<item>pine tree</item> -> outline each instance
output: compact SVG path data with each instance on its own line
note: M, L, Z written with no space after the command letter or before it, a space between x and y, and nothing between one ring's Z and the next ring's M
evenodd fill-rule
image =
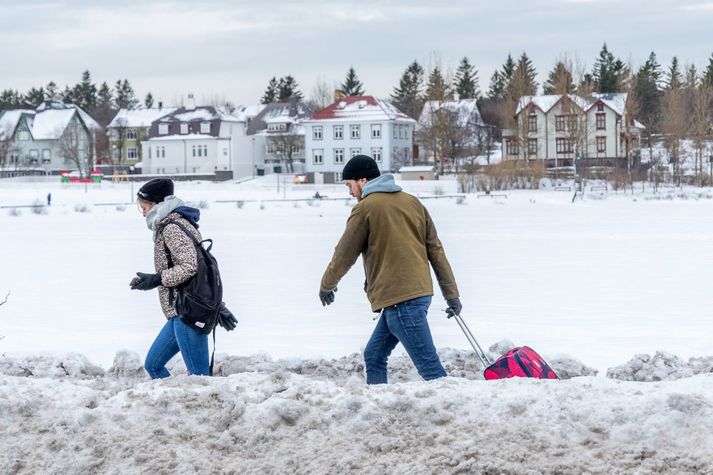
M574 92L575 88L571 72L567 67L564 62L558 61L555 66L550 72L547 80L543 85L543 91L545 95L556 94L565 94Z
M100 87L97 96L97 108L101 108L110 109L114 107L113 101L112 94L111 90L106 82L103 82Z
M364 94L363 83L359 80L353 67L350 67L345 78L345 82L341 85L340 90L343 96L363 96Z
M122 81L118 80L115 85L115 90L116 106L121 109L133 109L140 103L136 97L133 89L127 78Z
M614 58L613 54L608 50L605 42L598 58L595 63L592 75L594 83L594 88L596 92L603 93L619 92L621 88L621 76L625 67L622 61Z
M709 87L713 87L713 53L709 59L709 62L705 71L702 78L702 83Z
M22 107L23 103L23 98L19 91L10 89L5 89L0 94L0 110L7 109L11 109L18 108Z
M55 101L60 100L60 97L58 89L56 83L52 81L50 81L47 85L45 89L45 98L46 100Z
M288 102L291 100L295 100L300 103L303 99L303 94L299 91L297 82L290 74L279 80L277 91L277 102Z
M25 104L33 108L37 107L44 102L45 98L45 91L41 86L39 89L32 87L25 95L24 100Z
M459 99L477 99L480 95L477 73L473 65L470 64L468 58L464 56L456 72L455 79L455 85L456 93Z
M153 107L154 101L153 95L149 92L148 92L144 100L144 105L147 109L151 109Z
M691 91L698 88L699 82L699 77L698 72L695 65L692 64L687 68L686 73L684 86L687 90Z
M671 64L666 75L665 90L676 90L681 88L683 84L683 79L679 67L679 63L677 57L674 56L672 60Z
M453 100L453 91L451 87L446 81L438 66L435 66L429 75L428 82L426 86L425 99L428 101L436 100L435 101Z
M505 63L500 74L503 82L503 92L509 89L511 85L514 71L516 66L515 62L510 53L509 53Z
M391 96L391 100L395 107L414 119L418 119L421 111L424 76L424 70L417 61L413 61L404 72L399 82L399 86L394 88L394 91Z
M268 84L267 88L261 100L261 104L265 104L264 105L273 103L277 101L278 93L278 81L274 75L270 80Z
M637 109L637 116L646 126L649 134L657 130L660 114L662 92L659 86L660 79L662 74L654 52L652 52L646 62L639 70L636 76L634 87L634 94L636 99Z
M506 90L506 93L516 100L525 95L535 95L537 92L538 85L535 79L536 77L536 71L531 61L527 55L524 52L519 59L512 73L512 79L510 83L510 87Z
M69 88L69 86L65 86L65 87L64 91L60 94L60 99L63 103L68 104L72 104L76 102L75 90Z
M85 110L92 110L96 107L97 99L97 88L92 82L90 72L86 69L82 75L82 80L75 88L74 93L76 101L75 104Z
M504 81L502 75L499 71L495 71L491 77L489 88L487 95L489 99L495 100L499 100L503 98L505 86Z

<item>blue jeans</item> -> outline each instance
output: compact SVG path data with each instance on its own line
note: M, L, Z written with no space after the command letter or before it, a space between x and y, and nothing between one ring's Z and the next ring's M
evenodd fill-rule
M208 335L201 334L183 323L177 316L168 320L154 341L146 357L144 368L152 379L163 378L170 376L166 366L169 360L180 351L189 374L194 375L209 375Z
M427 321L427 312L431 302L431 295L414 299L383 309L376 327L364 351L364 355L367 378L367 384L387 384L387 362L389 356L398 343L402 343L421 376L425 380L430 380L446 376L435 348Z

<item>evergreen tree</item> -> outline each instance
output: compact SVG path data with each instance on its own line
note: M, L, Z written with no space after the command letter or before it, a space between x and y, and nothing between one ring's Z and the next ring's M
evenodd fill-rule
M678 59L674 56L672 60L671 64L666 75L665 90L676 90L681 88L683 84L683 79L679 67Z
M567 67L562 61L558 61L555 66L550 72L547 79L543 85L543 91L545 95L572 93L575 89L575 84L574 84L571 71Z
M429 75L428 82L426 86L425 99L428 100L434 100L438 101L451 100L453 99L453 91L450 85L447 83L438 66L436 66Z
M421 112L424 75L424 70L418 62L414 61L404 72L399 82L399 86L394 88L394 91L391 96L391 100L395 107L409 116L417 120Z
M699 84L699 77L698 72L695 65L691 64L686 71L685 81L684 86L688 91L692 91L696 89Z
M115 90L116 106L121 109L134 109L139 104L139 100L137 99L133 89L128 80L124 79L124 81L118 80L115 85Z
M646 62L639 70L636 76L634 87L634 94L636 99L637 109L637 117L647 126L647 133L650 134L657 130L660 114L662 92L659 85L662 74L654 52L652 52Z
M288 102L292 99L296 100L297 102L301 102L303 99L303 94L299 91L297 81L290 75L288 75L283 78L281 78L278 84L277 95L277 102Z
M268 84L267 88L261 100L261 104L265 104L264 105L273 103L277 101L278 93L278 81L274 75L270 80Z
M353 67L350 67L345 78L345 82L341 85L340 90L343 96L363 96L364 94L363 84L358 78Z
M505 63L500 74L502 78L503 84L503 91L507 91L511 85L514 72L516 66L515 62L510 53L509 53Z
M52 81L50 81L47 85L45 89L45 99L48 100L55 101L60 100L60 95L56 84Z
M605 42L598 58L595 63L592 75L594 84L595 91L600 93L619 92L621 88L621 76L624 71L625 65L620 59L615 59L613 55L607 48Z
M111 90L106 82L103 82L100 87L97 94L97 108L106 109L112 109L114 106L113 101L112 94Z
M25 95L24 100L25 104L33 108L37 107L44 102L45 98L45 91L41 86L39 89L32 87Z
M76 102L75 91L74 90L69 88L69 86L65 86L65 87L64 91L60 94L60 99L63 103L68 104L72 104Z
M456 93L459 99L477 99L480 95L477 73L473 65L471 65L467 57L463 57L456 72L455 79L455 87Z
M709 59L709 62L705 71L702 78L702 83L710 87L713 87L713 53Z
M149 92L148 92L144 100L144 105L147 109L151 109L153 107L154 101L153 95Z
M5 89L0 94L0 110L9 109L13 109L22 107L23 103L23 98L19 91L10 89Z
M531 61L527 55L524 52L519 59L512 73L512 77L509 87L506 91L512 98L516 100L525 95L535 95L537 92L538 85L535 79L537 73Z
M495 71L491 77L489 88L487 95L489 99L496 100L502 99L504 94L505 85L503 76L499 71Z
M81 81L75 88L74 93L76 101L75 104L85 110L92 110L96 107L97 99L97 88L92 82L90 72L86 69L82 75Z

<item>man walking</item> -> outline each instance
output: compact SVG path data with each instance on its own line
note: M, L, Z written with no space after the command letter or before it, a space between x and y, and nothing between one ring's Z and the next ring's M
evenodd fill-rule
M387 362L391 351L401 341L422 378L432 380L446 375L435 349L427 320L427 312L434 294L429 263L433 268L450 311L459 314L462 308L455 279L429 213L417 198L401 191L390 174L381 175L377 163L370 156L358 155L349 160L343 170L342 176L350 190L350 194L358 200L347 221L347 225L321 281L319 296L323 305L329 305L334 301L336 286L361 253L366 274L365 289L373 311L382 313L364 352L368 384L383 384L387 382Z

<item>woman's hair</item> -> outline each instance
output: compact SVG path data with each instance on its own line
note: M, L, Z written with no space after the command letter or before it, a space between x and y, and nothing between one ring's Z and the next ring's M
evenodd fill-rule
M154 205L157 204L150 201L140 197L137 197L137 202L140 204L150 205Z

